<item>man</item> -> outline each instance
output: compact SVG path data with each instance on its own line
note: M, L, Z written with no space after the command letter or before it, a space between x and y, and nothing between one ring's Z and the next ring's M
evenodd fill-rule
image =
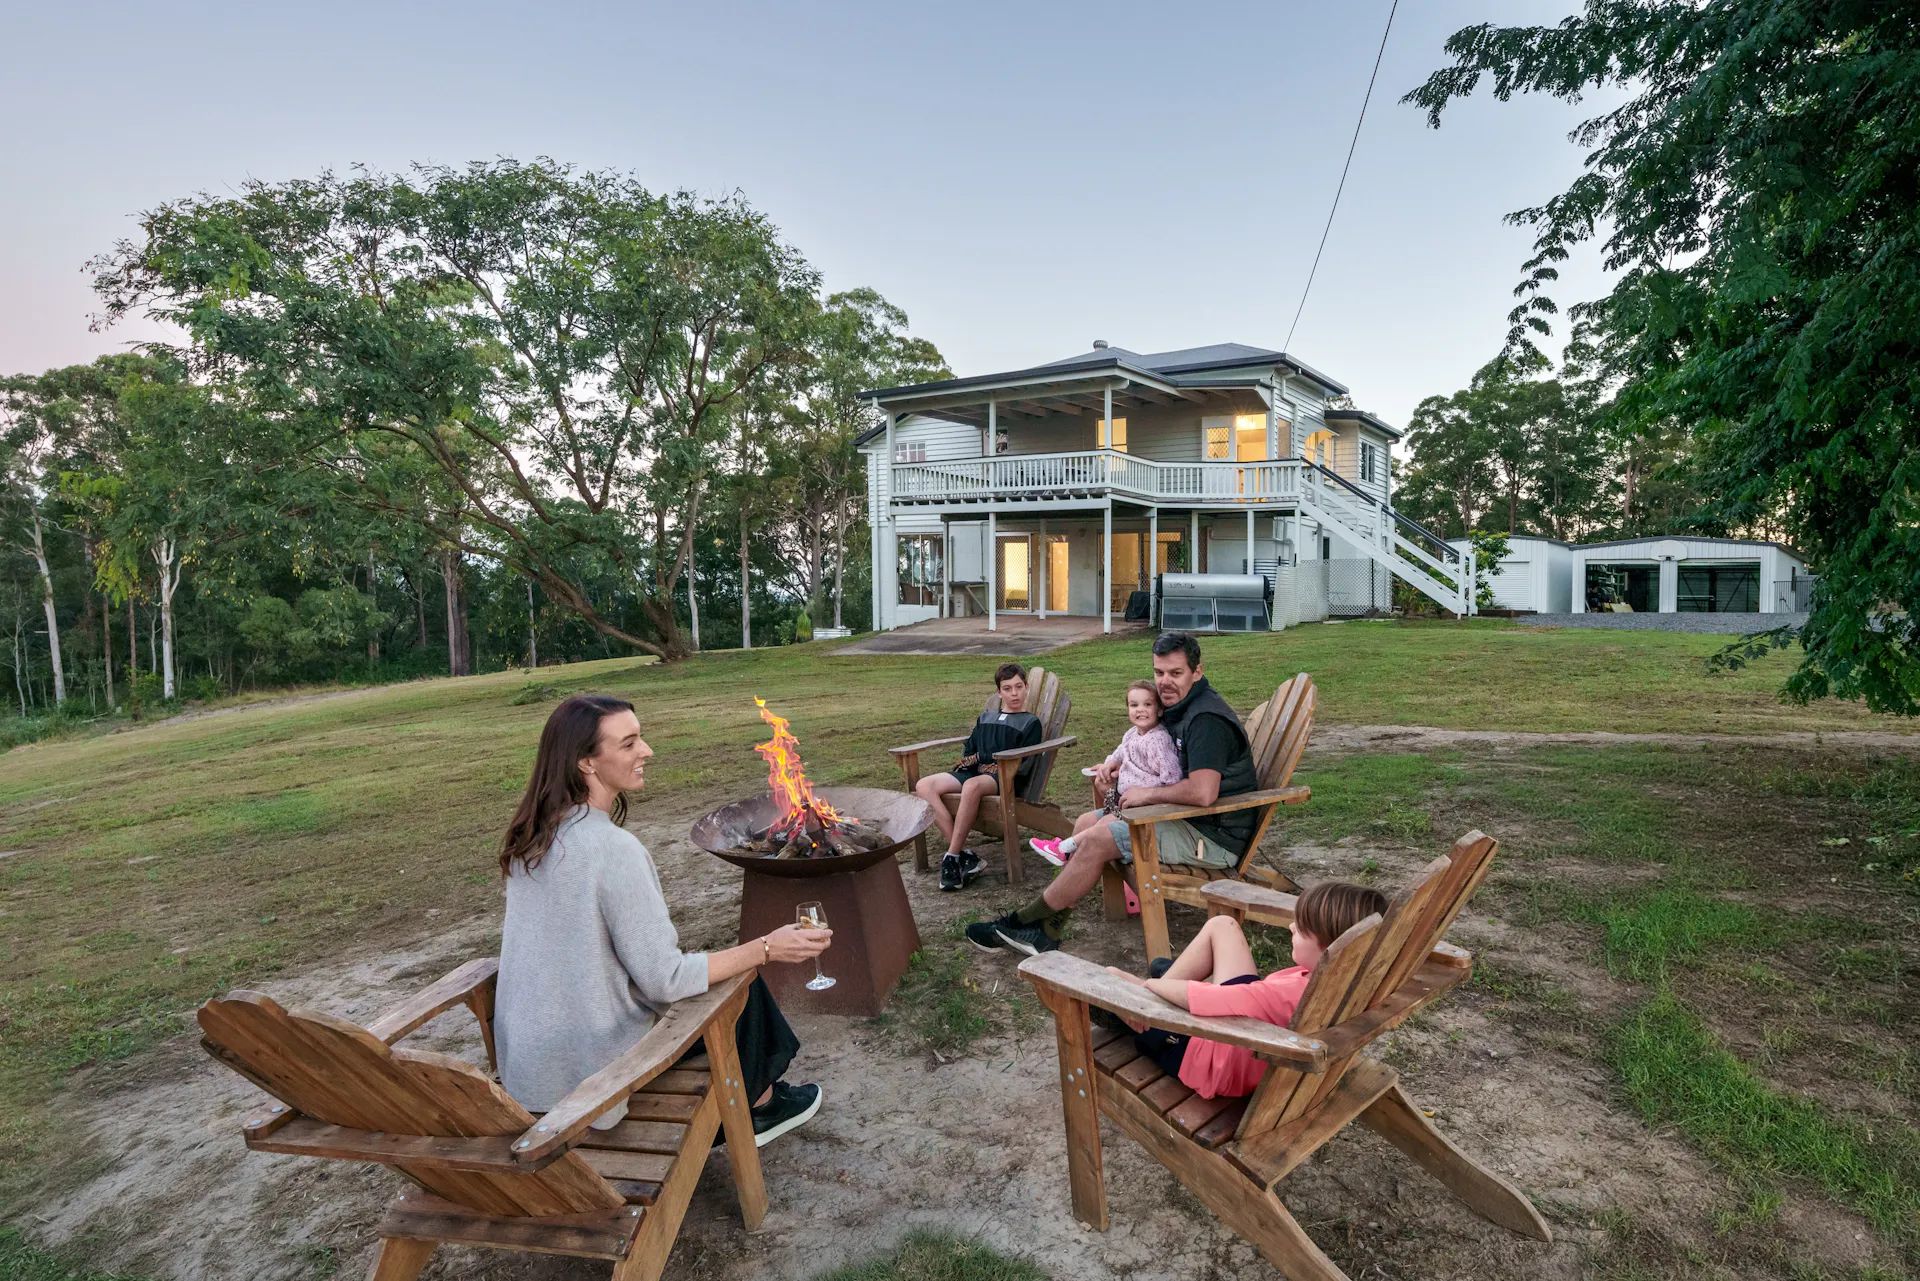
M1259 788L1249 737L1236 715L1202 675L1200 645L1189 632L1163 632L1153 643L1154 682L1164 710L1161 723L1172 737L1180 758L1182 781L1169 786L1132 788L1120 797L1121 810L1156 804L1202 807ZM1098 884L1104 865L1115 860L1131 864L1133 854L1128 824L1117 818L1082 833L1069 860L1038 900L999 919L967 927L967 939L985 950L1011 948L1030 955L1057 948L1073 905ZM1159 859L1164 864L1232 868L1245 853L1257 823L1257 807L1223 814L1154 824Z
M1009 661L995 670L994 681L1000 699L1000 709L983 712L966 741L961 762L954 770L921 778L914 793L929 802L948 849L941 861L939 886L942 891L958 891L984 871L983 863L972 849L963 845L984 798L1000 789L999 773L994 766L995 753L1038 745L1045 730L1038 717L1025 709L1029 691L1024 667ZM1017 785L1025 785L1037 762L1032 757L1022 760L1016 775ZM958 792L959 798L955 813L949 816L943 797Z

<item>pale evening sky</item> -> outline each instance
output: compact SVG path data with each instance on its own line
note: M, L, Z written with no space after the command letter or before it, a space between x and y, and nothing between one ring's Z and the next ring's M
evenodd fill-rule
M1188 5L1002 3L628 4L27 4L5 0L6 70L0 88L0 374L87 360L157 332L135 324L91 334L86 260L134 231L137 211L176 197L350 167L537 156L635 172L649 187L745 192L823 272L830 290L868 284L902 307L963 375L1031 365L1082 351L1097 337L1141 352L1230 341L1278 348L1285 338L1325 219L1391 0ZM1455 390L1498 348L1528 236L1500 216L1561 191L1580 163L1566 131L1588 111L1536 99L1497 105L1484 90L1434 131L1397 99L1443 61L1443 39L1470 22L1556 22L1571 6L1515 0L1409 0L1400 6L1341 207L1291 353L1353 387L1356 402L1401 425L1422 396ZM1597 293L1600 275L1590 260L1566 272L1561 303Z

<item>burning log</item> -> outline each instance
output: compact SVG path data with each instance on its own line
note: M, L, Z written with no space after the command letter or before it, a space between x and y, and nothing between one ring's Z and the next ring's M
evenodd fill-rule
M884 831L843 814L814 793L804 771L797 744L786 719L770 712L763 700L755 698L762 718L773 728L772 738L754 748L769 764L769 789L779 808L779 815L766 830L754 833L734 852L772 858L818 858L850 855L879 849L891 842Z

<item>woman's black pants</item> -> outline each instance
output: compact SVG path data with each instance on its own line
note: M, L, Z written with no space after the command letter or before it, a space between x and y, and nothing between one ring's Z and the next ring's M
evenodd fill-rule
M757 976L749 988L745 1005L735 1025L735 1038L747 1098L750 1104L758 1102L762 1094L785 1073L799 1047L799 1042L763 980ZM690 1055L706 1051L702 1043L690 1051Z

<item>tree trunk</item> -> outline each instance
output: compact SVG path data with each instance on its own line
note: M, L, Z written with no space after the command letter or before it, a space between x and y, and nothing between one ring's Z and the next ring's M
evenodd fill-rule
M27 715L26 687L23 678L23 659L21 639L22 625L18 608L16 608L16 618L12 636L13 664L20 715L24 719Z
M56 614L52 582L45 551L42 525L37 505L29 503L33 543L32 552L41 577L43 606L49 639L55 705L64 704L66 692L60 636Z
M367 572L367 588L369 599L377 609L377 596L375 590L375 550L370 546L368 555ZM370 663L378 663L380 657L379 636L378 628L376 627L370 632L367 644L367 652Z
M537 635L535 605L533 584L530 578L526 583L529 614L529 667L534 669L538 668Z
M108 712L113 711L116 706L111 642L113 620L110 602L103 593L102 604L102 634L106 697Z
M745 505L743 502L739 514L739 555L741 610L742 649L748 650L752 649L751 632L750 573L748 530L748 519Z
M686 541L687 562L686 567L686 583L690 622L690 635L692 652L701 652L700 625L696 593L696 580L693 541L693 533L690 527Z
M845 527L846 495L842 495L835 505L834 536L833 627L838 630L842 625L842 615L845 549L844 533Z
M443 553L443 572L446 594L448 651L450 676L465 676L471 674L471 659L468 630L468 607L461 567L463 558L457 549L449 547Z
M152 554L158 568L160 585L162 649L160 670L163 682L163 697L170 700L176 696L173 599L183 568L177 543L171 536L164 536L152 546Z
M419 574L413 569L403 569L402 573L404 582L415 609L415 648L424 649L429 641L425 618L424 585Z
M821 608L823 569L823 537L825 522L824 513L816 513L815 519L808 521L807 602L809 619L817 623Z
M130 593L128 602L127 631L129 658L129 674L130 696L137 694L137 633L134 601Z

